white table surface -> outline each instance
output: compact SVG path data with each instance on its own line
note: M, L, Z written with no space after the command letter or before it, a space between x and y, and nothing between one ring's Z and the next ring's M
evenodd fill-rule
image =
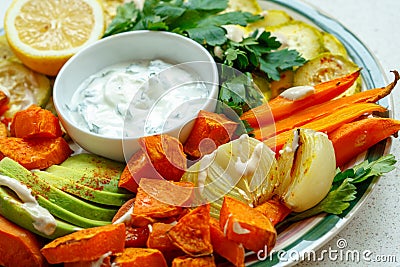
M382 177L369 198L356 215L342 231L318 251L317 256L322 250L337 249L337 241L345 238L348 250L367 251L371 252L371 258L377 256L395 256L397 263L372 263L361 260L358 264L352 261L338 260L332 260L324 256L324 261L302 262L298 266L330 265L341 266L400 266L400 218L398 210L400 206L400 178L399 163L396 170ZM328 1L314 0L302 0L307 3L313 5L339 21L359 38L375 55L381 64L385 75L391 80L390 70L400 70L400 52L396 51L400 48L400 32L399 28L400 22L400 0L332 0ZM0 16L1 26L6 8L11 0L0 0ZM400 160L399 140L393 139L391 152ZM393 94L395 107L400 105L400 88L396 88ZM400 118L399 109L395 110L395 118Z

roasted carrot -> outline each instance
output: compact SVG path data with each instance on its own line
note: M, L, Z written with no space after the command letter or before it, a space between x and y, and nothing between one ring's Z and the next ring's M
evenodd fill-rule
M260 212L269 219L274 226L285 219L291 212L291 210L281 202L279 200L271 199L258 206L255 207L256 210Z
M386 139L400 130L400 121L389 118L380 118L374 117L372 118L367 118L348 123L343 125L331 133L329 135L329 139L332 141L335 151L337 166L341 166L380 141Z
M370 114L373 112L383 112L387 110L383 107L373 103L357 103L352 105L346 106L334 112L329 115L303 125L301 128L305 128L312 129L316 131L324 132L328 134L330 133L344 124L353 121L361 116L365 114ZM276 151L280 150L292 134L292 130L288 130L281 133L264 141L264 143L272 149Z
M36 266L40 267L43 266L47 266L46 261L40 252L40 249L42 245L34 234L20 227L9 221L0 215L0 266L16 266L25 267Z
M315 92L311 95L302 99L294 101L285 98L281 96L278 96L270 101L248 111L241 116L241 119L247 121L251 127L258 128L269 123L273 120L278 120L290 115L298 111L314 105L322 103L338 96L352 86L359 76L361 70L357 70L349 75L321 83L314 86Z
M247 249L257 252L266 248L269 250L273 248L276 242L277 234L275 229L270 220L261 213L255 209L246 204L228 196L225 195L220 213L220 228L224 230L225 235L228 239L243 245Z
M211 240L214 252L226 259L230 262L237 267L244 267L245 251L243 246L236 242L229 240L225 235L222 229L220 228L219 221L211 217L210 222L210 228Z
M70 156L72 152L67 142L61 137L52 139L46 138L42 138L26 139L14 137L8 137L4 138L0 138L0 159L4 157L8 157L16 161L26 168L29 169L44 169L56 164L60 164Z
M125 248L125 250L114 259L112 266L127 267L146 266L163 267L167 267L166 262L162 254L159 250L147 248Z
M49 111L35 105L31 105L29 108L17 112L12 119L10 127L10 131L12 136L22 138L54 138L62 136L62 132L60 124L58 118Z
M310 107L297 112L288 117L275 121L275 125L266 125L260 128L255 128L253 132L255 139L264 140L267 138L285 131L299 127L311 121L318 119L331 113L343 107L357 103L373 103L378 101L391 93L400 77L398 71L393 71L395 76L394 81L385 87L368 90L348 96L335 99L316 105Z
M53 264L67 262L90 261L98 259L107 253L118 253L123 252L125 239L125 225L121 223L85 229L60 237L45 245L41 250L41 252L45 257L49 263Z

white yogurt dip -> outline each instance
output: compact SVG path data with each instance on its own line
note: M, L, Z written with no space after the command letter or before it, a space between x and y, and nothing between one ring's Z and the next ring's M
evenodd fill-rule
M126 62L110 66L87 78L80 86L73 96L70 103L67 107L70 112L70 116L81 128L104 136L117 138L125 136L134 137L159 133L177 126L182 120L196 115L204 103L204 99L210 96L211 87L200 81L197 74L188 68L184 69L184 65L175 66L161 60L141 60L132 62Z

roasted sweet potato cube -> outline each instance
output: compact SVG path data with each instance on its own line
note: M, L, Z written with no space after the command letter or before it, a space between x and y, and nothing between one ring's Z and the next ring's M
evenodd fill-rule
M266 248L270 251L275 245L277 234L275 229L270 220L261 213L255 209L240 201L228 196L225 196L220 213L220 228L224 230L228 239L241 244L247 249L257 252Z
M238 243L228 239L225 236L219 225L219 221L211 217L210 222L210 229L211 241L213 248L214 252L218 254L229 261L235 266L239 267L244 266L245 252L244 247Z
M210 205L206 204L198 207L194 209L180 219L175 226L172 227L167 233L174 245L175 245L181 249L186 253L191 256L202 256L209 255L213 252L213 248L211 244L210 229Z
M177 216L183 212L183 208L193 196L193 184L186 182L174 182L163 180L142 178L138 190L136 197L133 214L136 215L144 215L153 218L165 218Z
M98 259L107 253L118 253L124 251L125 235L125 225L122 223L118 224L113 224L85 229L60 237L45 245L41 250L41 252L45 257L49 263L53 264L67 262L92 261Z
M154 167L161 176L167 180L179 181L186 170L187 166L187 161L186 156L183 151L183 147L181 143L177 138L165 134L161 135L146 136L139 139L139 143L142 149L147 155L147 156Z
M126 189L132 192L136 193L140 181L142 177L152 178L157 179L163 179L163 177L158 173L146 154L143 150L139 150L134 154L132 156L129 160L122 173L119 180L118 186Z
M172 267L214 267L216 266L213 255L211 256L195 257L197 258L185 256L175 258L172 262Z
M270 200L256 207L255 208L255 209L263 214L269 219L274 226L285 219L291 212L291 210L286 206L284 204L277 200Z
M155 267L167 267L167 265L163 255L159 250L147 248L126 248L123 252L116 257L113 262L113 266L126 267L150 266Z
M173 226L172 224L158 223L154 223L152 226L152 230L147 241L147 247L160 250L163 254L167 262L167 263L171 263L175 257L186 255L183 251L173 244L169 237L167 233Z
M237 123L230 120L223 114L218 114L201 110L198 115L196 119L192 130L189 136L184 145L184 152L194 159L197 159L206 154L208 154L215 150L217 147L230 141L237 127Z

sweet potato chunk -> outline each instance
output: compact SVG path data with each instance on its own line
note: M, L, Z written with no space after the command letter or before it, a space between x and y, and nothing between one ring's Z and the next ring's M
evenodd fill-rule
M139 182L142 177L152 178L157 179L162 179L162 177L156 170L148 158L146 154L143 150L140 150L134 154L129 160L120 177L118 186L126 189L132 192L137 192Z
M261 213L255 209L242 202L230 197L225 196L220 213L220 228L224 230L228 239L241 244L247 249L251 250L257 253L259 250L264 250L266 246L269 250L273 248L275 244L277 235L276 231L270 220Z
M216 219L212 218L210 220L210 229L211 241L213 248L214 252L218 254L236 266L239 267L243 266L244 267L245 251L242 245L226 238L223 232L220 227L219 223Z
M167 233L174 245L175 245L181 249L186 253L191 256L202 256L209 255L213 252L213 248L211 244L210 229L210 205L206 204L198 207L191 211L180 219L177 224L170 229Z
M175 181L179 181L187 167L186 156L183 152L182 144L176 138L166 135L156 135L154 136L149 136L138 139L141 146L139 151L132 155L121 175L119 182L119 187L122 187L136 193L140 181L142 177L157 179L163 179Z
M156 135L143 137L139 139L139 143L142 149L147 155L152 164L157 171L161 176L167 180L179 181L182 176L186 170L187 166L187 161L186 156L183 151L183 146L177 138L165 134L163 135Z
M274 226L285 219L291 212L291 210L286 206L282 203L277 200L270 200L254 208L260 212L269 219Z
M218 114L201 110L198 115L196 119L192 130L189 136L184 145L184 152L194 159L197 159L206 154L208 154L215 150L217 147L230 141L237 127L237 123L230 120L223 114Z
M110 252L113 253L118 253L124 251L125 235L125 225L121 223L119 224L114 224L103 226L84 229L56 239L44 246L41 250L41 252L45 257L49 263L53 264L67 262L92 261L98 259L105 254Z
M121 267L136 267L141 266L164 267L168 267L162 253L159 250L147 248L126 248L123 252L116 257L113 262L113 265Z
M173 244L169 237L167 233L173 226L172 224L158 223L154 223L152 226L152 230L147 241L147 247L160 250L163 254L167 262L167 263L171 263L174 258L185 255L183 251Z
M179 215L183 210L183 206L185 206L188 200L190 200L193 194L193 184L186 182L172 182L164 180L142 178L138 190L134 206L135 207L133 213L137 215L145 215L151 218L166 218Z
M60 124L58 118L49 111L42 108L36 105L32 105L28 108L17 112L12 119L10 127L10 131L12 136L22 138L54 138L62 136L62 132Z
M62 137L54 138L55 139L43 138L25 139L14 137L9 137L5 138L0 138L0 160L4 157L8 157L16 161L29 170L34 169L44 169L56 164L60 164L70 156L72 152L67 142Z
M18 226L4 218L5 217L0 216L0 266L18 266L22 267L39 266L46 266L46 261L40 252L41 244L38 240L36 236L30 232Z
M199 257L194 258L185 256L181 256L174 259L172 263L172 267L215 267L216 265L213 256L209 256Z

